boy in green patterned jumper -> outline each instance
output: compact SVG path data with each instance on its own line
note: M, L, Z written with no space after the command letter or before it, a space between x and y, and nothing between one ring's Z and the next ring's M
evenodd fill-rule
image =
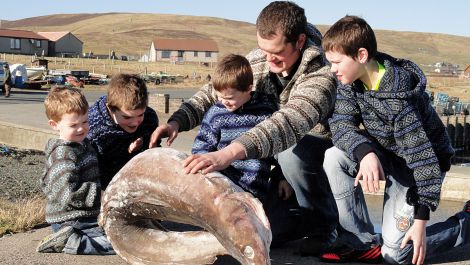
M43 239L37 247L37 252L63 252L69 254L115 254L103 231L97 224L97 217L100 211L101 186L99 176L98 160L95 152L86 136L89 130L88 121L88 104L83 94L76 88L57 87L52 88L44 102L49 125L60 134L58 139L49 139L45 149L46 161L46 169L40 180L41 188L47 197L46 214L46 220L51 226L54 233Z
M434 254L468 243L470 238L469 223L468 201L465 209L445 221L425 228L431 212L437 208L444 175L450 168L453 151L445 127L430 103L426 89L426 77L417 65L405 59L397 59L377 51L377 44L373 30L362 18L347 15L334 24L324 36L323 45L327 59L331 62L331 69L339 82L335 108L329 122L335 147L327 150L325 154L324 166L338 207L340 224L344 229L340 236L342 246L321 256L323 260L329 262L378 262L383 258L387 263L400 264L423 264L427 252ZM378 192L380 179L386 180L382 230L382 239L375 231L369 217L362 190ZM361 178L362 184L358 185Z

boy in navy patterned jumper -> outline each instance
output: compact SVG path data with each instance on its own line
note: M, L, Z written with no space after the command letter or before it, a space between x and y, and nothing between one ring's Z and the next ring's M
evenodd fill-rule
M249 62L244 56L229 54L223 58L218 64L212 79L212 84L220 100L208 110L204 117L194 143L192 151L193 154L202 154L217 151L228 145L235 139L272 115L278 108L276 100L265 94L252 91L253 75ZM280 202L279 198L285 201L291 197L293 190L285 179L277 179L281 176L273 176L271 172L272 159L248 159L235 161L228 167L220 172L230 178L233 182L260 199L266 210L269 219L275 201L279 201L278 206L283 204L287 205L287 202ZM271 220L274 240L278 240L277 235L279 220ZM273 190L272 185L276 185ZM271 195L274 191L275 196Z
M460 212L445 221L426 228L430 210L434 211L438 205L443 178L450 168L453 151L445 128L432 106L426 91L426 78L417 65L407 60L394 58L378 51L374 32L364 19L353 16L346 16L334 24L324 36L323 45L327 59L331 62L331 69L339 81L335 110L329 122L333 136L334 147L328 150L325 155L324 165L339 211L343 245L330 253L321 256L325 262L348 262L352 261L377 262L382 258L388 263L409 264L422 264L427 253L436 254L448 249L469 243L469 211ZM362 190L378 192L380 179L386 179L382 234L383 244L380 249L381 240L379 235L375 234L367 210Z
M88 104L84 96L78 89L62 87L52 88L45 101L45 107L50 126L59 133L59 139L50 139L46 146L46 170L40 181L41 187L47 197L46 214L46 221L51 224L54 233L43 239L37 248L37 252L63 252L69 254L115 254L103 231L97 224L97 219L100 209L101 186L99 176L98 160L95 152L86 136L89 128L87 115Z
M108 89L107 96L103 96L90 108L89 115L90 129L87 137L91 142L97 152L98 156L101 178L102 189L105 190L107 186L117 172L134 156L148 148L150 136L158 125L158 118L156 113L152 108L148 107L148 94L146 85L144 81L136 75L124 74L118 74L111 79Z

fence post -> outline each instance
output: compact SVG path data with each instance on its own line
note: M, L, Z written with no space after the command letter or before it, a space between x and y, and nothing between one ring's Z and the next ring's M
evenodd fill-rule
M170 95L168 94L164 94L165 103L165 107L164 111L165 113L169 113L169 103Z

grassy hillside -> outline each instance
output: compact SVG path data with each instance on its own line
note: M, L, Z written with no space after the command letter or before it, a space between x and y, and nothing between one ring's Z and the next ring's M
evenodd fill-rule
M157 37L168 38L195 38L200 39L209 38L213 39L218 43L221 53L236 53L245 54L257 46L255 26L251 23L208 17L157 14L107 13L105 14L62 14L30 18L14 21L3 21L2 26L6 28L13 28L37 31L70 31L80 38L84 43L84 52L92 51L97 54L108 54L110 50L115 50L117 54L139 55L148 52L151 40ZM422 65L427 65L435 62L442 61L458 64L463 68L470 64L470 37L465 37L442 34L409 32L401 32L385 30L376 30L380 50L391 54L396 57L408 58ZM328 27L320 25L319 29L324 33Z

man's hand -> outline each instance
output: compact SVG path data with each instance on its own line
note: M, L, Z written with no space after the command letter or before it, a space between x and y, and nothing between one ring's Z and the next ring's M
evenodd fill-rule
M400 246L402 250L410 240L413 242L413 254L412 263L418 265L423 265L426 254L426 228L427 220L419 220L415 219L413 224L406 234Z
M363 180L362 185L364 190L368 192L378 192L380 189L379 180L384 180L385 178L384 172L382 167L380 161L377 156L374 152L370 152L361 160L360 165L359 171L355 179L355 186L359 185L359 181L362 177Z
M290 198L293 193L293 190L289 183L285 180L281 180L278 185L278 195L282 200L286 200Z
M133 153L133 152L137 151L142 148L143 142L143 140L141 136L140 138L139 138L134 141L129 145L128 150L129 153Z
M244 148L241 144L233 143L218 151L213 152L204 154L195 154L190 156L183 161L184 172L187 174L194 174L200 171L204 174L224 169L228 167L233 161L245 158L245 152Z
M167 141L167 145L170 146L177 136L178 135L179 125L176 121L172 121L171 122L158 126L152 134L150 139L149 148L157 147L156 146L158 141L162 138L168 137Z

